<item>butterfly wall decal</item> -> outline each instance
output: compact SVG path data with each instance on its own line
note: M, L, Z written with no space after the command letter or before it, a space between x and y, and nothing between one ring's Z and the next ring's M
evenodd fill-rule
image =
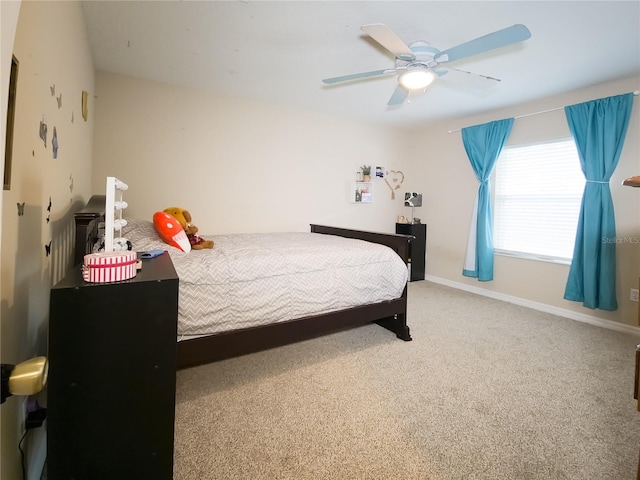
M18 215L19 216L23 216L24 214L24 210L26 201L21 203L17 203Z
M51 253L51 249L52 241L51 241L47 244L44 245L47 258Z

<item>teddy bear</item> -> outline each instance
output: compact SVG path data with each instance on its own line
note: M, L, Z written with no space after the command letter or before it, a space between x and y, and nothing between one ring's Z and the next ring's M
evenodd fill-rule
M215 243L211 240L205 240L197 234L199 230L197 226L191 223L192 222L192 218L190 214L187 210L177 207L165 208L164 212L174 217L183 228L191 245L191 248L195 250L206 249L212 249Z

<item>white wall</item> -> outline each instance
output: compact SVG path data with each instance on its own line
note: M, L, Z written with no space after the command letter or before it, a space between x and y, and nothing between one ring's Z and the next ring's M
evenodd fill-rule
M2 363L17 363L37 355L46 355L50 288L69 268L73 237L73 212L82 206L90 194L92 135L92 117L84 121L81 114L81 91L88 90L92 99L94 92L94 72L80 5L76 2L53 1L49 2L21 2L13 51L19 62L11 184L11 190L3 192L2 207L1 268L1 329ZM24 431L24 397L10 397L2 406L2 459L0 471L2 480L14 480L23 477L18 443ZM26 454L28 479L40 478L45 457L45 428L32 430L23 444ZM44 118L48 126L47 146L38 136L39 125ZM58 136L58 158L54 160L51 142L54 126ZM5 2L2 2L3 26L3 68L5 35L4 26ZM24 215L18 216L17 203L25 204ZM51 255L47 255L45 248L51 241ZM44 391L38 398L45 405ZM61 107L55 99L61 95ZM50 94L55 84L55 95Z
M418 161L424 194L422 214L428 224L427 260L427 275L441 280L518 298L630 326L638 325L638 304L629 300L629 288L638 288L638 278L640 274L640 243L621 243L617 245L617 280L619 309L614 312L586 309L578 302L571 302L563 299L569 266L500 256L495 257L494 282L481 282L461 275L467 243L469 223L478 184L465 153L460 132L446 133L451 130L509 117L523 115L637 90L640 86L640 78L634 77L492 112L483 115L430 125L422 131L415 134L426 154ZM616 215L617 236L640 238L640 189L622 186L621 182L626 178L640 174L640 97L635 97L634 106L625 144L618 166L610 182ZM562 109L547 113L516 119L507 145L526 144L570 136L564 113Z
M408 213L403 205L404 191L418 185L405 152L409 135L403 132L347 120L256 103L237 98L228 98L209 93L99 72L96 79L97 95L93 185L96 192L104 191L105 176L116 176L130 185L125 197L130 206L126 215L150 219L154 212L172 206L182 207L190 211L202 234L269 231L309 231L309 222L393 232L397 215ZM348 186L359 166L366 163L403 171L406 178L394 201L384 180L375 180L374 204L352 204L347 201Z

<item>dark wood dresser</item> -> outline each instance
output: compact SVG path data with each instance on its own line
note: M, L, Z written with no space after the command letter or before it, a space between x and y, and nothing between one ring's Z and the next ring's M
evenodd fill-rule
M143 261L143 267L133 279L111 283L87 283L83 281L79 265L51 290L49 333L49 372L47 396L47 472L49 480L75 479L110 480L140 479L169 480L173 478L173 463L178 292L178 277L167 252L158 257Z

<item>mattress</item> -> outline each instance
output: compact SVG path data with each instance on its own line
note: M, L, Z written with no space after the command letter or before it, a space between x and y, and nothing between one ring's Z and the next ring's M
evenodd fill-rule
M290 320L398 298L402 295L408 279L407 267L399 256L388 247L364 241L323 234L296 232L220 235L203 235L204 238L214 240L214 248L185 253L164 243L158 236L151 222L131 219L122 232L137 252L164 248L169 252L179 278L179 306L178 333L180 338L207 335Z

